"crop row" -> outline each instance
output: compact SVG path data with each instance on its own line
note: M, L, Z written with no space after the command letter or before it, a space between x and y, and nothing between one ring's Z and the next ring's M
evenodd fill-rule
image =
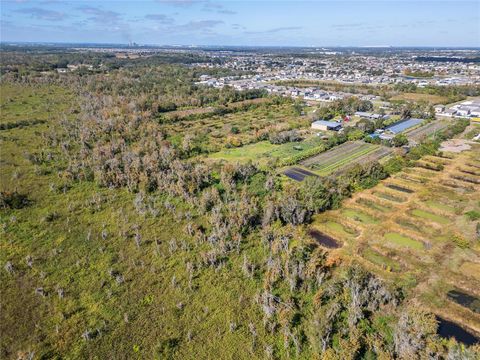
M302 165L306 166L310 166L318 164L322 165L322 162L328 161L339 157L343 157L346 153L354 151L359 148L366 144L359 142L348 142L336 147L333 149L314 157L308 159L302 162Z
M334 162L329 161L329 162L318 169L318 165L315 166L322 175L326 175L330 173L348 163L362 156L371 153L377 149L374 147L368 147L361 149L354 152L353 153L343 154L343 157L339 159L335 159Z

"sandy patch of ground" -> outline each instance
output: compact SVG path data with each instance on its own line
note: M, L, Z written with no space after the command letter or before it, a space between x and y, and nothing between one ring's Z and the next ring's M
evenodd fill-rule
M458 153L471 149L471 146L469 145L470 141L465 140L461 139L453 139L442 142L439 150L443 152L449 152Z

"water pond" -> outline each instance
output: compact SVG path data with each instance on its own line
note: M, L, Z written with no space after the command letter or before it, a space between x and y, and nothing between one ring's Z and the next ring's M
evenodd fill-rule
M480 299L476 297L458 290L452 290L447 293L447 297L454 302L462 306L471 310L476 313L480 313Z
M342 246L340 242L333 238L319 231L314 229L310 229L309 231L309 235L314 239L318 242L317 243L327 248L332 248L330 249L339 248Z
M459 342L469 346L476 344L480 342L480 338L471 333L455 323L444 319L440 317L437 317L438 325L437 334L444 338L455 338Z

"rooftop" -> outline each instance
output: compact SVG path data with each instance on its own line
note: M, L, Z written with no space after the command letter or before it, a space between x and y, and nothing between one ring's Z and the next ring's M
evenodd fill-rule
M319 120L315 121L311 124L321 125L330 127L334 127L341 126L341 123L333 121Z
M385 130L390 132L396 134L400 133L410 128L419 124L424 120L421 119L412 118L404 120L403 120L392 125L386 128Z

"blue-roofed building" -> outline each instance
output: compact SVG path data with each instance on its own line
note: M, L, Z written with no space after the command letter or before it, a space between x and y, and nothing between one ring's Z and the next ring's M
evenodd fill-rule
M395 135L403 132L423 122L423 119L409 118L411 119L406 119L398 122L385 128L385 132L388 132Z
M342 127L341 123L332 121L319 120L315 121L310 125L312 129L327 131L325 130L330 130L337 131L341 129Z

